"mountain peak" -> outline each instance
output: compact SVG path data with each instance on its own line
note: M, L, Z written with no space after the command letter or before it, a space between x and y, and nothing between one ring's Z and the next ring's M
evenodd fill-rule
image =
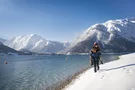
M19 39L17 40L21 39L25 40L29 42L30 41L34 43L38 41L42 41L40 40L47 42L47 40L40 36L36 34L30 34L28 35L20 36L13 39Z
M41 53L50 52L56 52L65 48L67 46L64 46L64 44L60 42L47 40L40 36L36 34L29 34L31 35L27 35L16 37L12 39L5 42L4 44L8 46L17 50L27 50L33 52Z
M97 41L103 46L101 47L106 49L104 50L118 51L116 50L124 51L129 50L127 51L134 51L131 48L128 50L129 46L131 46L135 45L135 18L126 18L124 19L119 19L113 20L109 20L103 23L93 24L95 25L93 25L89 28L81 35L74 41L76 42L71 43L71 45L69 49L68 50L68 51L75 52L88 52L88 51L93 44L93 42ZM134 49L135 51L135 48Z
M38 35L34 33L29 35L32 35L30 36L36 35Z
M38 37L43 39L44 38L39 35L35 34L29 34L31 35L27 35L25 36L32 37Z

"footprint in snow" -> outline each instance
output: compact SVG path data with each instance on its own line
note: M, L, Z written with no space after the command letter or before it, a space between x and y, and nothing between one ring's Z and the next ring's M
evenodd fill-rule
M130 69L128 69L124 67L123 70L127 72L125 73L131 73L133 71Z
M106 73L104 73L101 75L101 79L103 79L107 76Z
M126 71L127 73L131 73L133 71L131 69L127 69Z
M104 75L100 78L103 79L104 79L105 76Z

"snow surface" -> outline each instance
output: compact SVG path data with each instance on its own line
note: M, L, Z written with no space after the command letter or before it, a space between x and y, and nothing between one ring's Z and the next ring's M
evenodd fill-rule
M100 70L96 73L94 73L94 69L92 68L88 70L82 74L74 81L68 86L63 90L135 90L135 78L134 80L135 76L135 53L131 53L133 54L129 54L120 56L120 60L118 60L103 64L104 65L100 65Z

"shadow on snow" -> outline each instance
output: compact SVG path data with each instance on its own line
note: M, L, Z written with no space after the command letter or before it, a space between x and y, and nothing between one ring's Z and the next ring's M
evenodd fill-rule
M135 62L134 64L130 64L117 67L108 69L102 69L99 71L107 71L119 69L126 67L133 66L135 66Z

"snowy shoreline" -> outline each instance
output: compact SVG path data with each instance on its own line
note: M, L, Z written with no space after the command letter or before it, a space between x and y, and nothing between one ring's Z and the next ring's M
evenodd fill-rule
M96 73L95 74L93 68L89 69L81 74L74 80L63 89L64 90L100 90L98 89L103 90L135 90L135 79L134 81L135 73L135 62L134 57L135 59L135 53L132 53L130 54L123 55L118 57L121 59L115 61L109 62L102 65L100 65L100 70Z
M87 69L82 69L82 70L76 73L72 76L71 76L65 80L60 82L58 86L57 84L55 90L62 90L69 85L75 80L83 73L87 71L89 68L85 68ZM53 86L52 85L52 87L53 87Z

